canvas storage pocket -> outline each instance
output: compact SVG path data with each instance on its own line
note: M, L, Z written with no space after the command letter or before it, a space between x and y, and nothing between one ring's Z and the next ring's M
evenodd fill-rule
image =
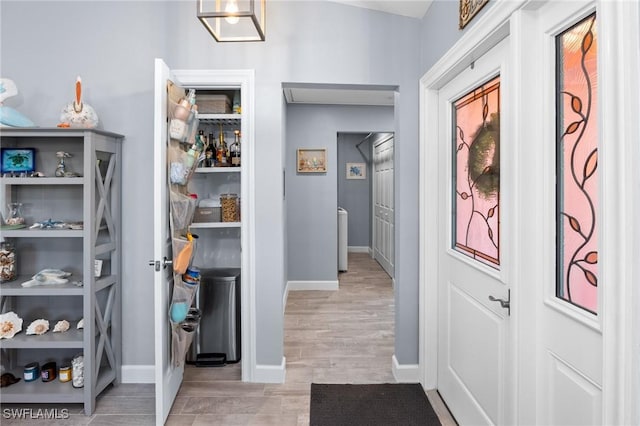
M182 230L186 230L191 223L192 222L197 200L188 196L172 190L170 190L170 202L174 233Z
M173 259L173 269L175 273L179 274L183 274L186 270L191 260L193 253L194 243L183 237L172 237Z

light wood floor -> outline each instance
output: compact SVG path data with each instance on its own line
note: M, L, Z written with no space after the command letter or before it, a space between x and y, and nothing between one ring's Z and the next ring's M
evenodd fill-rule
M207 368L186 367L183 382L166 425L247 425L266 426L309 425L310 383L395 383L391 368L391 362L394 349L394 300L391 280L381 267L366 254L349 253L349 271L339 275L340 289L336 291L297 291L289 293L285 312L284 349L286 360L286 380L284 384L261 384L240 382L241 364ZM33 425L151 425L155 423L154 410L154 385L125 384L105 391L98 401L95 414L90 417L84 416L80 405L69 406L71 419L54 421L32 420ZM435 391L427 393L444 425L455 425ZM23 420L16 422L2 418L2 424L31 424Z

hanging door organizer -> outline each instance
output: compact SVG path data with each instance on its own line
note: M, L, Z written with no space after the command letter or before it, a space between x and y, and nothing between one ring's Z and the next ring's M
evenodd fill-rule
M170 226L173 255L173 285L169 315L172 331L172 363L176 368L184 365L186 353L190 346L200 318L198 310L191 308L200 280L197 271L189 268L194 257L196 246L196 238L190 234L189 228L193 219L196 206L196 199L191 197L187 188L192 175L202 157L204 146L196 135L199 123L194 106L195 93L191 90L189 94L169 80L167 84L168 98L168 116L167 159L170 208Z

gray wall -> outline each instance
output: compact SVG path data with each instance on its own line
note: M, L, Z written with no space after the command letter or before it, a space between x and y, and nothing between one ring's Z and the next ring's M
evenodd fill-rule
M292 104L287 107L287 151L286 155L287 177L286 185L287 199L288 281L335 281L337 277L337 224L338 176L344 175L344 166L338 166L337 154L338 132L347 132L383 131L393 127L393 107L306 105ZM327 173L317 174L296 173L296 152L297 148L327 148Z
M7 102L41 126L55 126L62 106L72 100L75 76L83 76L84 101L92 105L100 116L103 128L126 135L123 151L123 323L123 363L129 365L153 365L153 270L146 264L153 254L152 215L153 186L151 154L153 150L153 58L162 57L173 69L256 69L256 206L256 327L258 364L279 366L283 355L282 289L286 278L284 202L282 193L284 160L293 152L289 145L284 153L285 135L281 82L372 84L399 86L393 126L396 133L396 160L403 167L396 179L397 210L396 317L396 355L400 363L418 363L418 240L415 232L418 226L418 81L420 74L420 21L328 2L269 1L266 43L216 43L196 19L193 1L2 1L0 5L0 75L14 79L22 94ZM295 174L288 165L287 176Z
M372 181L371 175L372 169L371 139L367 137L370 133L339 133L338 138L338 205L348 211L348 246L371 247L371 227L372 199L371 195ZM366 179L346 179L346 163L364 163L366 167ZM390 120L394 118L390 110ZM360 150L355 146L360 144Z

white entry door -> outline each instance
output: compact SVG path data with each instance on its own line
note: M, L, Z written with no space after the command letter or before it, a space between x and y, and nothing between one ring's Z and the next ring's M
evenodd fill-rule
M172 258L169 221L169 204L167 172L167 116L168 82L178 83L167 65L159 58L155 60L154 128L154 258L151 263L155 270L154 281L155 367L155 386L156 424L163 425L167 418L183 379L184 366L176 367L171 363L171 330L168 315L168 310L173 282L173 269L170 263L165 263Z
M511 200L506 189L511 177L501 171L501 120L505 121L508 110L503 94L506 89L505 66L509 40L504 39L443 87L438 93L438 192L437 206L438 212L438 347L437 388L458 423L463 425L504 424L508 422L506 411L509 404L508 373L509 363L508 348L511 337L509 315L510 283L506 282L505 265L509 264L508 230L503 224ZM503 136L502 144L512 143Z
M394 277L394 166L394 137L392 135L375 143L373 159L374 171L373 193L374 207L373 241L374 251L374 257L383 268L390 276Z
M530 74L540 76L540 87L522 108L529 108L530 116L538 125L532 127L531 141L522 149L539 159L538 178L530 180L523 176L531 198L524 210L538 209L535 217L525 211L522 217L530 231L523 233L523 238L539 249L523 266L532 266L530 273L522 275L522 285L527 289L538 288L537 307L539 334L537 348L537 420L540 424L559 425L603 425L603 360L602 329L603 307L599 283L603 281L600 261L606 254L600 255L601 237L599 230L605 223L600 204L601 185L600 172L615 164L600 159L601 147L599 139L601 94L598 69L599 29L595 5L587 2L550 2L534 14L535 23L532 27L533 48L536 52L536 67ZM607 188L614 193L618 190L615 183Z

